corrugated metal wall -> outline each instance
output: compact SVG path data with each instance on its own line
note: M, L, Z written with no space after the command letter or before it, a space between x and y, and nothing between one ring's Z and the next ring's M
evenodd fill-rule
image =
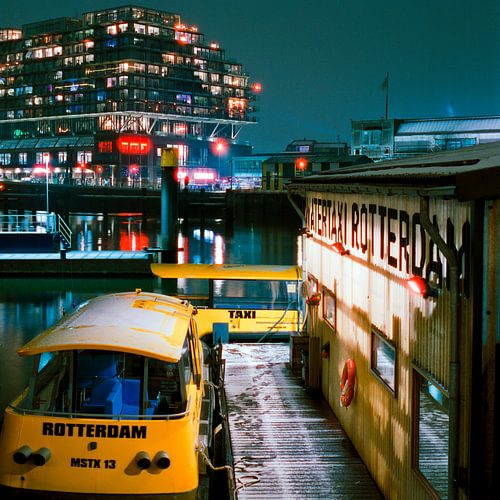
M337 309L336 331L320 320L319 327L324 342L330 341L330 359L322 362L323 374L329 378L322 381L323 392L386 497L414 499L427 498L428 492L411 468L412 439L412 371L415 364L447 389L449 381L449 352L450 318L449 296L446 286L446 263L419 224L419 198L413 197L355 194L309 193L307 199L306 221L315 238L305 239L305 271L317 277L320 283L336 293ZM451 200L430 200L430 216L443 238L464 253L463 263L469 258L470 226L470 206ZM397 354L395 395L371 372L370 361L372 324L395 345ZM341 408L339 403L341 374L346 358L353 358L357 365L356 397L348 409ZM468 290L462 289L461 344L462 359L470 359L471 339L471 307ZM409 292L405 280L420 268L434 286L439 288L439 297L425 299ZM466 429L469 416L467 408L470 397L470 364L461 365L461 421ZM331 244L339 240L351 254L342 256L332 251ZM468 458L467 439L462 435L461 448L463 462ZM437 272L427 272L431 266Z

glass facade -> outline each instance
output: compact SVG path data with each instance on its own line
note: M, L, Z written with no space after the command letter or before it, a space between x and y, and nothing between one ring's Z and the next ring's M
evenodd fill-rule
M50 138L51 167L71 169L77 165L80 154L91 148L90 168L100 165L111 181L119 180L121 170L133 163L146 167L152 179L160 162L154 151L168 143L188 147L187 167L220 166L222 171L232 155L249 153L251 148L237 143L236 138L242 127L254 121L252 117L254 95L240 63L226 59L224 50L216 44L207 44L197 28L183 24L178 14L128 6L83 14L82 19L63 18L25 25L13 36L0 38L0 142L4 145L13 139L34 140L34 146L24 142L7 148L11 156L9 167L15 168L21 165L20 155L28 154L22 169L29 170L36 164L36 149L43 146L34 139ZM115 144L123 133L149 135L154 145L149 154L122 154ZM229 149L224 160L211 153L210 145L218 136L228 140ZM74 143L60 144L59 138L74 138ZM86 149L78 148L79 139L86 141ZM111 143L111 147L101 148L97 145L106 142ZM60 163L61 152L66 152L66 159Z

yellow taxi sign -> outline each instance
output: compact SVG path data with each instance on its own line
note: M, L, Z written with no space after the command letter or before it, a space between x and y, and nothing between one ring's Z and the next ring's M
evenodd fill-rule
M176 167L178 166L178 162L177 149L173 148L162 148L161 151L161 167Z

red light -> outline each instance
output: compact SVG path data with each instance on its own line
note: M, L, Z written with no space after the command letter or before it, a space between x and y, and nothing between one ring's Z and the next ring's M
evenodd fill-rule
M415 275L410 278L406 281L408 288L415 293L419 294L424 298L437 296L437 292L430 288L428 284L424 278Z
M179 44L184 45L188 43L188 39L186 35L185 34L181 34L178 38L178 40L177 40Z
M152 142L148 137L142 136L133 136L121 136L117 141L117 146L120 153L125 154L130 154L143 155L148 154L152 146Z
M262 90L262 85L260 83L256 82L252 84L252 88L255 93L260 93Z
M96 167L96 171L99 175L100 174L103 172L103 167L99 165L97 165Z
M297 158L295 164L297 169L302 170L302 171L306 169L308 164L307 160L304 158Z
M139 166L136 164L131 164L129 167L129 172L132 173L138 173L139 171Z
M0 191L6 190L5 189L5 185L2 183L0 183Z
M225 154L228 148L226 141L222 139L219 139L212 144L212 149L215 155L221 156Z

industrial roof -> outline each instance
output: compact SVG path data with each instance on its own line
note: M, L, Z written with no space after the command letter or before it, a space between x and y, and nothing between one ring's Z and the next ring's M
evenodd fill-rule
M69 315L21 348L18 352L22 357L47 352L78 349L99 349L126 352L172 362L179 361L191 318L192 306L178 299L156 294L137 291L107 295L95 298L83 304L73 313Z
M489 117L437 119L421 120L410 120L402 122L397 130L397 135L410 134L427 134L477 132L484 132L493 131L498 132L500 129L500 116L489 116Z
M346 168L321 174L293 179L288 188L290 192L302 192L306 190L328 190L345 191L352 192L366 189L366 186L375 187L378 192L395 192L399 190L420 192L424 190L444 193L455 196L460 200L467 200L481 198L492 198L500 196L500 141L456 150L424 155L406 159L385 161L379 163Z

